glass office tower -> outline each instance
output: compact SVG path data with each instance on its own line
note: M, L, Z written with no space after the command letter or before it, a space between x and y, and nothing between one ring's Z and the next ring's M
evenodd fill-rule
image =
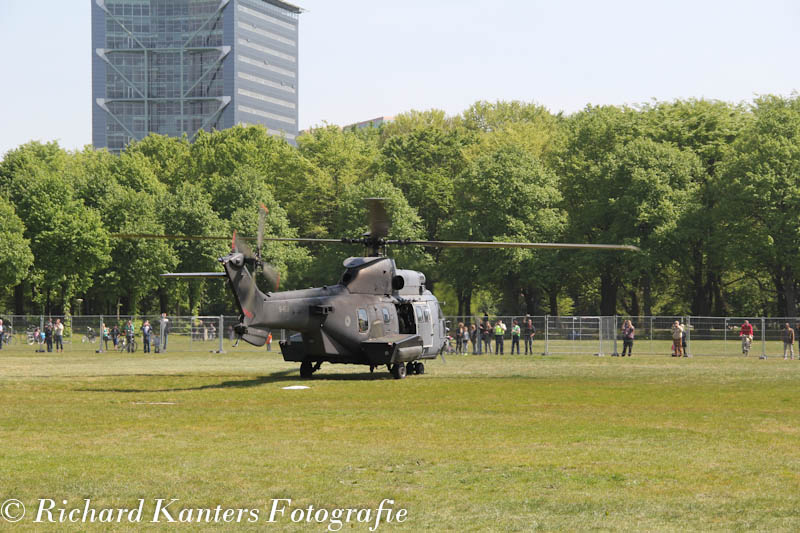
M152 132L173 136L187 135L191 141L200 130L224 129L237 124L264 124L270 133L283 136L293 144L298 131L298 22L300 7L278 0L92 0L93 112L93 145L119 153L132 140L140 139Z

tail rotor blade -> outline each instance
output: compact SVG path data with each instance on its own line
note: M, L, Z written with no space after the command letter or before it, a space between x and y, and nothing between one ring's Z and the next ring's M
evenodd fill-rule
M260 205L258 225L257 234L257 246L260 258L260 254L264 236L264 232L265 220L268 210L266 206L262 202Z
M265 277L269 282L272 288L277 291L279 287L280 279L280 274L275 268L268 264L262 264L262 272Z
M246 257L251 259L255 257L252 249L243 238L239 235L235 233L234 236L234 243L236 250L242 253Z

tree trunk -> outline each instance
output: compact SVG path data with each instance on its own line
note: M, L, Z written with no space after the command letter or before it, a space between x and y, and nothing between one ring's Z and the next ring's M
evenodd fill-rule
M617 293L619 285L618 281L612 273L604 272L600 276L601 281L600 294L601 292L600 310L600 314L604 316L611 316L616 314Z
M643 283L644 316L652 316L652 307L653 303L652 298L652 293L651 280L649 276L645 276Z
M25 313L24 305L25 301L24 294L24 286L25 282L22 282L14 287L14 304L15 314L20 315L24 315Z
M549 301L549 314L555 316L559 316L558 299L559 289L553 289L548 291L547 290Z
M783 278L783 293L785 318L791 317L792 318L796 317L796 306L795 283L791 266L786 266Z
M633 289L630 292L631 301L630 310L630 315L633 317L640 317L640 307L639 298L637 290Z

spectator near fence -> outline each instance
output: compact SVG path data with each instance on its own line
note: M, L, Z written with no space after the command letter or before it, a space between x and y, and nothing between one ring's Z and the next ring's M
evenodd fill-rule
M491 323L487 318L482 324L482 337L484 345L484 351L487 355L492 353L492 327Z
M503 343L504 333L505 329L501 320L498 320L494 328L495 338L495 354L499 355L504 353L504 348Z
M673 342L673 357L680 357L685 354L683 354L683 338L684 326L680 324L679 320L675 320L672 326L671 331Z
M4 327L2 318L1 320L0 318L0 349L1 351L4 341L5 327Z
M787 321L782 332L782 336L784 351L784 360L788 359L787 358L787 352L789 356L789 359L793 359L793 345L795 338L795 331L790 326Z
M45 323L44 329L45 341L47 348L47 352L52 352L53 348L53 324L50 318L46 324Z
M622 326L621 331L623 339L623 350L621 355L622 357L626 356L626 352L629 357L632 356L632 348L634 340L635 334L635 328L632 324L630 320L625 320Z
M742 353L746 356L748 356L753 338L753 327L748 320L745 320L741 327L739 334L741 338L742 344Z
M523 333L525 352L526 356L530 352L531 355L533 355L533 341L536 331L536 329L531 319L527 318L524 324Z
M161 314L159 335L161 339L161 351L166 353L167 345L167 339L169 331L169 320L165 312Z
M512 337L511 354L513 355L516 346L516 352L518 356L520 353L520 343L521 329L516 319L514 319L512 323Z
M150 353L150 342L152 330L149 320L145 320L141 328L142 333L143 345L143 353Z
M63 353L63 338L64 326L60 319L56 319L53 333L54 335L56 352L60 352Z

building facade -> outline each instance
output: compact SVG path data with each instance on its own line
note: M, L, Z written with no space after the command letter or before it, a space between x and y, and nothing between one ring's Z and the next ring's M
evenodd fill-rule
M186 135L191 140L202 130L224 129L237 124L263 124L271 134L284 136L292 145L298 132L298 28L300 7L278 0L92 0L93 118L93 145L119 153L131 141L141 139L151 132L172 136Z

